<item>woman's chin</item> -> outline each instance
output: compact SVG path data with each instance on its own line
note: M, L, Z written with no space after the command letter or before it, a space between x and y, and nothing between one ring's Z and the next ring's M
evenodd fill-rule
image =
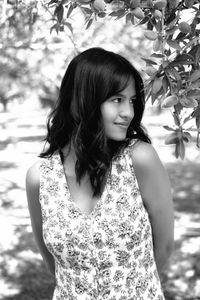
M124 141L126 139L126 135L114 135L116 136L112 135L114 136L109 136L108 139L118 142L117 141L121 142L119 141Z

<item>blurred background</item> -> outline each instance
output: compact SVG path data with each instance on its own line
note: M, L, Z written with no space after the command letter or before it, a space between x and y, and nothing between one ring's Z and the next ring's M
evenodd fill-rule
M22 7L14 13L11 5L8 11L9 17L7 22L3 22L4 17L2 6L0 10L2 19L0 26L0 170L0 300L51 300L54 283L44 266L34 241L31 229L25 190L25 177L28 167L35 162L44 145L43 140L46 133L46 119L57 98L58 92L62 77L69 62L75 54L90 47L99 46L120 53L130 60L140 71L144 75L143 69L145 66L142 57L148 58L151 48L150 42L144 39L142 27L137 27L127 23L122 19L117 21L104 19L93 23L91 27L86 30L83 15L78 11L72 15L73 32L69 29L57 34L55 30L50 31L51 23L50 15L44 11L39 17L34 15L34 11L28 11ZM174 197L175 219L175 250L170 260L170 265L165 271L163 278L163 284L166 300L200 300L200 166L200 152L195 145L195 140L186 148L186 155L184 160L176 159L174 155L174 146L163 144L166 133L162 125L169 125L173 122L170 110L163 110L148 102L143 122L161 159L167 170L170 178Z

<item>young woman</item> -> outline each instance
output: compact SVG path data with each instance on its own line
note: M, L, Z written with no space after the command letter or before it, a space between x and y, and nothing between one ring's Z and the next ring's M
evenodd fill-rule
M33 232L41 254L50 272L55 275L56 283L53 300L80 300L104 299L115 300L164 299L159 276L173 248L173 207L169 181L165 171L141 124L144 108L144 98L143 83L141 77L134 67L122 56L99 48L91 48L81 53L72 60L68 67L63 79L57 104L48 121L48 131L46 139L48 146L41 154L39 161L28 170L26 180L28 204L32 223Z

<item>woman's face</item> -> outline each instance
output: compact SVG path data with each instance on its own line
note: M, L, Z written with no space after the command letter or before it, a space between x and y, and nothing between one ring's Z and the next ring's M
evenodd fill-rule
M119 93L109 98L104 102L102 103L101 107L101 111L106 137L113 140L118 141L123 141L126 137L128 128L134 116L134 112L133 103L136 97L135 84L134 80L131 78L128 83L125 89Z

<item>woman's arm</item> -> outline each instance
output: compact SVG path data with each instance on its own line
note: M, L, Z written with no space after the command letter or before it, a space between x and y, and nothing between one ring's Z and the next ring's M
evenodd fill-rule
M47 249L44 242L42 234L42 217L41 208L39 200L39 163L35 163L28 171L26 177L26 189L28 204L29 211L31 219L31 223L34 236L39 250L47 267L47 268L50 272L50 273L54 275L55 269L54 261L53 257Z
M158 271L160 274L168 259L173 249L174 237L174 219L172 195L168 176L157 154L152 145L142 142L135 144L132 155L133 163L141 194L145 206L148 212L152 228L154 249L154 253Z

